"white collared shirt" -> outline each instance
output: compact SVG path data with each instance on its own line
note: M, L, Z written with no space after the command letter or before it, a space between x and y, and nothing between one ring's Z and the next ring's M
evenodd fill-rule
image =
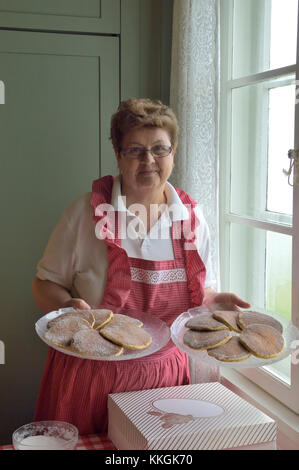
M161 216L147 234L142 220L128 209L125 204L125 199L121 193L120 177L115 177L112 193L111 204L116 210L126 214L126 220L127 234L121 239L122 246L127 252L129 257L140 258L154 261L173 260L174 254L171 236L171 227L173 221L189 220L189 211L182 202L175 188L167 181L165 188L165 193L167 201L167 206L173 209L168 211L166 207ZM210 242L210 238L208 226L200 208L196 205L195 212L200 224L196 232L196 243L199 254L206 267L207 273L206 287L215 287L216 283L211 272L211 265L209 249Z

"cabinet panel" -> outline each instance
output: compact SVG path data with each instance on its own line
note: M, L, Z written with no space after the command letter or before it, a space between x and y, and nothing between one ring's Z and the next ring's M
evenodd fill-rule
M0 27L33 29L58 30L78 32L90 32L110 34L120 34L120 0L53 0L49 1L31 0L0 0Z
M1 311L5 318L1 325L0 340L4 342L6 364L0 366L0 382L6 386L0 387L0 442L8 442L14 429L20 425L31 420L47 349L37 337L33 325L40 315L32 301L31 284L36 271L36 265L41 256L49 236L65 207L81 194L90 191L92 180L98 177L101 171L111 173L116 167L112 146L109 140L110 119L119 102L119 52L118 37L93 37L25 32L0 31L0 78L5 84L5 104L0 106L0 201L1 223L0 254L0 283Z

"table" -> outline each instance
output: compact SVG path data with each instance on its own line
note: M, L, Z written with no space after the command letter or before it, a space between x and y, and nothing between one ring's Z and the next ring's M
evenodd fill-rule
M112 443L108 438L106 434L95 434L93 435L79 436L78 442L76 446L76 450L117 450ZM0 450L13 450L12 444L8 445L4 445L0 446Z

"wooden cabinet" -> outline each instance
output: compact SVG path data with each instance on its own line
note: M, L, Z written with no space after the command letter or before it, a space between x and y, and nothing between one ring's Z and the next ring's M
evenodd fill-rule
M1 321L0 340L4 342L6 363L0 366L0 442L8 442L12 431L23 422L31 421L47 349L37 337L34 330L34 324L40 315L32 299L31 285L36 272L36 265L42 254L49 237L65 207L80 195L91 190L91 182L102 174L116 173L115 159L109 138L111 114L115 112L119 102L119 38L110 36L87 36L38 32L0 31L0 67L1 79L5 84L5 104L0 105L0 211L1 215L0 272Z
M120 34L120 0L42 0L0 0L0 26L3 27L27 29L33 29L57 31L65 31L110 34Z
M117 107L119 100L119 41L118 37L68 35L10 31L0 31L0 49L1 79L5 84L6 103L1 108L2 123L1 128L4 135L1 139L2 150L8 155L12 155L13 134L18 130L18 141L22 148L22 156L27 165L34 166L44 159L45 168L56 170L56 159L60 162L59 167L62 171L68 169L83 178L85 174L94 175L114 171L112 146L109 141L110 125L110 117ZM16 164L14 158L10 164Z

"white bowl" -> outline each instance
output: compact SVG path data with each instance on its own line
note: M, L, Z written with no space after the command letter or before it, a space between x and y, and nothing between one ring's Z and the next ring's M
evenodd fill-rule
M73 450L77 444L78 438L78 429L72 424L61 421L41 421L27 424L15 430L12 437L14 450Z

